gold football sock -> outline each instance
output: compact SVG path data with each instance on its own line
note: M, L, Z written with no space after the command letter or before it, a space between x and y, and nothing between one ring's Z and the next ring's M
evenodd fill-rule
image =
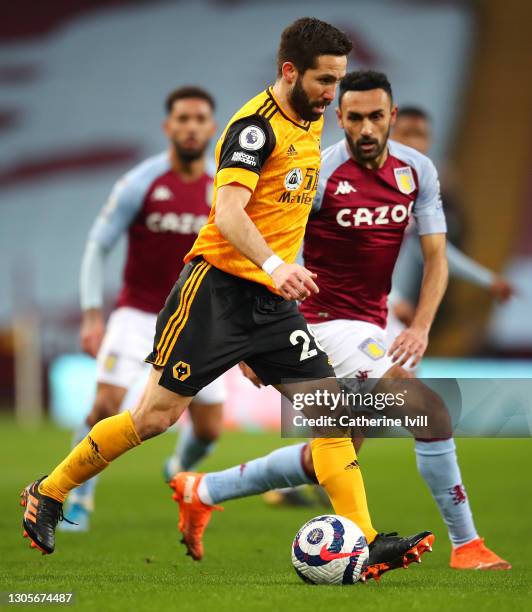
M108 466L110 462L118 457L128 450L140 444L141 441L135 429L130 412L127 411L121 414L107 418L97 423L88 434L52 472L49 476L42 481L39 487L39 492L63 503L69 491L96 475Z
M371 523L362 475L356 458L356 454L351 438L321 438L312 440L311 445L313 463L318 481L325 489L330 499L336 514L349 518L359 526L370 544L377 534Z

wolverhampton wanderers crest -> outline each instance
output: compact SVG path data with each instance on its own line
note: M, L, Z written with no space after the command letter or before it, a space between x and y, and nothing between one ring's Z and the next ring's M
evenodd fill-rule
M173 377L180 381L184 381L190 376L191 370L190 365L183 361L178 361L173 367L172 371Z
M407 166L407 167L394 168L394 173L397 185L399 189L402 193L407 195L413 192L416 188L416 186L411 168Z

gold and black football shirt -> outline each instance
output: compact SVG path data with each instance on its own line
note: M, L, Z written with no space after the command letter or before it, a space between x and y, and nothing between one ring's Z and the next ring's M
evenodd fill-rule
M214 222L217 190L223 185L238 184L245 186L253 193L245 210L272 250L285 261L291 263L295 261L303 239L305 228L317 187L320 164L320 140L323 124L323 117L314 122L301 122L292 117L282 108L270 88L249 101L232 117L217 144L215 153L217 169L214 182L213 204L208 221L201 230L192 248L185 258L185 263L199 255L212 265L226 272L264 285L273 291L277 292L270 277L243 255L221 235Z

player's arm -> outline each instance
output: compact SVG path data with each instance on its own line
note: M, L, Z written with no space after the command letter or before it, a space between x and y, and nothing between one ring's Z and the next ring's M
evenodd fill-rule
M286 300L302 300L319 290L313 280L317 276L300 265L286 263L273 252L245 210L258 181L263 166L275 146L275 137L269 125L261 117L251 116L233 123L228 129L221 147L220 158L217 174L217 193L215 207L215 222L221 234L247 258L270 275L275 285ZM254 142L248 142L247 137L253 135Z
M423 276L419 299L411 325L396 338L390 348L389 352L394 362L401 366L409 362L410 367L416 367L426 350L430 329L446 288L448 279L448 269L446 253L446 224L441 202L440 188L436 169L428 158L423 157L418 171L419 181L419 192L414 207L414 214L417 223L423 260Z
M103 337L105 328L102 311L103 295L104 262L107 255L116 243L118 239L127 229L140 207L142 199L139 197L137 185L132 181L125 178L116 184L107 202L97 218L90 231L83 254L80 275L80 301L82 312L82 320L80 333L81 348L91 356L96 356Z
M469 257L451 243L447 243L447 255L449 267L449 274L467 281L486 289L495 297L499 300L503 302L507 301L511 296L515 294L515 288L503 277L498 275Z

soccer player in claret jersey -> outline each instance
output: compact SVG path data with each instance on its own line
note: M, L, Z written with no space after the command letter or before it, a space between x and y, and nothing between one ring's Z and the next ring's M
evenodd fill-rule
M97 386L96 397L90 413L75 435L74 444L80 443L94 425L102 419L118 413L126 393L138 379L145 376L148 365L143 361L151 348L157 315L178 276L178 264L189 250L209 215L212 190L213 172L206 167L206 150L216 130L214 117L215 103L211 95L199 87L185 86L170 92L165 102L166 118L162 127L169 142L168 150L144 161L119 180L90 232L83 257L80 282L81 305L83 313L81 332L82 348L89 354L97 357ZM179 440L176 457L171 459L174 474L177 464L188 470L207 453L218 436L222 425L222 406L225 391L222 379L217 379L197 393L190 406L191 424L185 426ZM127 232L128 244L123 283L115 309L111 315L104 335L102 273L105 257L122 235ZM97 476L72 491L66 513L72 523L63 522L60 527L66 531L86 531L89 527L89 517L94 505L94 492Z
M447 282L447 265L445 255L445 219L441 205L437 173L431 161L415 150L388 139L397 111L393 103L391 86L384 74L370 71L349 73L341 82L338 118L346 137L323 152L320 179L313 212L307 227L304 246L304 264L319 275L320 291L302 302L301 308L321 346L328 352L338 378L378 379L376 391L386 390L388 381L406 379L412 375L403 366L417 364L426 349L429 331ZM463 569L509 569L510 565L486 547L476 531L457 460L454 442L450 432L444 438L427 440L417 436L415 447L418 468L430 489L447 526L453 546L451 567ZM275 488L290 487L324 480L306 443L277 449L268 455L202 478L203 502L214 504ZM387 301L394 266L411 214L416 220L424 261L424 275L418 304L411 325L393 340L386 335ZM409 381L409 391L416 389L427 414L440 409L441 400L418 381ZM262 381L249 365L242 364L243 372L259 387ZM336 504L332 497L333 506L338 514L346 514ZM314 439L312 446L322 442Z
M185 259L186 264L159 315L152 353L146 359L154 365L143 396L136 410L100 420L88 434L50 474L31 483L22 491L23 526L33 545L46 553L54 552L56 528L66 496L73 489L97 474L122 454L166 430L182 414L195 394L233 365L245 359L266 384L273 384L290 399L294 388L282 380L310 381L314 389L331 388L339 390L326 354L308 333L306 322L295 303L317 293L316 275L295 262L317 187L320 164L320 139L325 109L334 100L337 84L344 75L351 44L340 30L317 19L303 17L283 31L278 56L278 72L275 84L245 104L232 118L217 144L213 207L208 220ZM369 562L389 569L401 565L421 541L429 545L433 536L428 531L406 538L378 536L369 519L360 469L344 469L357 463L351 438L315 440L312 450L316 471L334 505L348 516L358 516L372 547ZM180 509L180 527L187 550L197 560L203 556L202 536L214 507L200 502L201 478L180 478L172 482ZM289 340L296 333L305 337L303 358L301 346Z

